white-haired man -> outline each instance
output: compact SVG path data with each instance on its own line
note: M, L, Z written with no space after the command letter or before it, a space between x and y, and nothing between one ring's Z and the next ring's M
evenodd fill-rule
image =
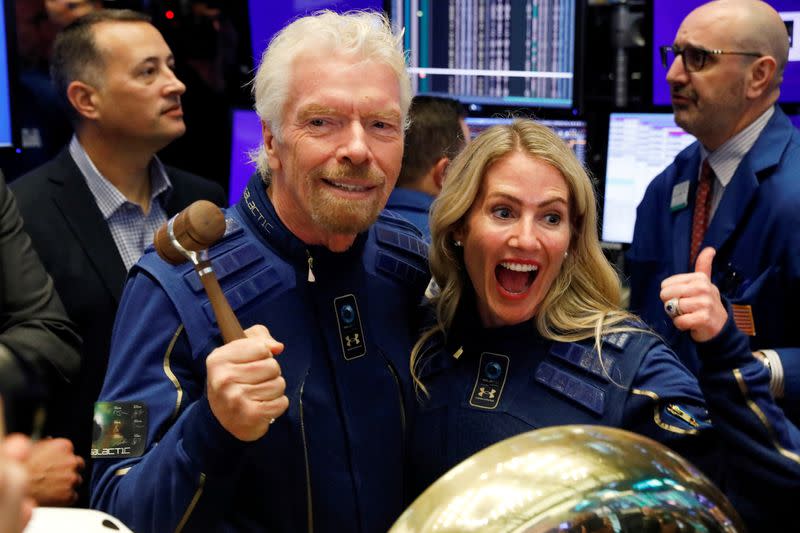
M321 13L296 20L276 36L265 53L254 84L255 103L263 124L263 146L257 159L260 172L250 181L239 204L227 210L228 233L210 252L222 286L248 335L221 347L216 324L205 311L191 267L169 267L153 254L146 255L132 272L119 313L108 374L95 415L100 435L93 449L97 462L92 484L92 504L116 515L138 531L385 531L403 509L403 446L406 417L412 398L408 374L408 356L415 336L408 319L421 297L428 277L422 235L403 219L380 213L399 174L410 86L401 49L386 20L372 13ZM121 446L104 443L105 428L138 425L140 440Z

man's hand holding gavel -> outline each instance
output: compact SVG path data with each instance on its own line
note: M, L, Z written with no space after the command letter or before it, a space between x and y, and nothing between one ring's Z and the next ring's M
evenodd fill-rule
M200 261L192 254L205 249L221 238L225 230L225 219L220 209L210 202L198 201L186 208L169 223L156 232L154 243L159 255L168 262L176 264L192 258L208 295L226 344L212 351L206 359L207 377L207 394L212 413L226 430L241 441L254 441L266 434L270 424L288 409L288 398L284 395L285 385L278 363L274 357L283 351L284 345L273 338L265 326L255 325L244 332L218 284L210 262L204 259Z
M266 327L258 325L246 329L244 339L235 340L212 351L206 360L207 374L207 395L212 412L223 427L241 441L254 441L266 434L272 421L285 412L290 402L284 394L286 384L275 356L283 351L283 344L273 339Z

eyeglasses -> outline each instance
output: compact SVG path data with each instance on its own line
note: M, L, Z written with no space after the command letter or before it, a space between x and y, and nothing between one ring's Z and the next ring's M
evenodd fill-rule
M711 55L739 55L757 57L762 57L763 54L755 52L745 52L714 50L708 50L692 46L687 46L683 48L674 45L660 46L660 52L663 68L668 69L677 55L682 57L684 67L687 72L696 72L702 70L706 63L707 58Z

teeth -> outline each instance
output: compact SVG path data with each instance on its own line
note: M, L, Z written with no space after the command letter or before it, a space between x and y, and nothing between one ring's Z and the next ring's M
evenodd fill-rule
M503 267L510 270L520 272L526 272L537 271L538 269L537 265L528 264L524 264L508 262L504 262L500 264Z
M337 188L350 192L362 192L367 190L368 188L364 186L351 185L332 182L327 182Z

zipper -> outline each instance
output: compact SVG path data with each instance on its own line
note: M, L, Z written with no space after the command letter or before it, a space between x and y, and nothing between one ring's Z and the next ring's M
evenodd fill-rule
M402 387L400 382L399 377L396 372L391 363L387 360L386 364L389 369L391 374L395 381L397 387L397 391L399 403L400 411L402 433L405 437L406 427L406 417L404 404L404 400L402 392Z
M312 496L310 472L310 467L308 449L307 439L304 422L303 393L305 383L304 379L300 389L300 426L303 445L305 464L307 499L307 512L308 532L313 533L313 515ZM311 258L309 254L309 266L311 262Z
M406 415L403 392L400 379L395 369L389 360L385 359L388 368L395 381L399 405L401 426L401 456L404 462L408 446L408 436L406 430ZM400 481L401 487L401 494L405 495L408 490L406 486L407 483L405 474L401 472L401 476Z
M308 250L306 250L307 256L308 272L308 276L307 280L309 283L313 283L316 281L315 278L313 271L313 257Z
M699 424L694 417L691 416L678 406L674 404L667 405L666 411L682 420L690 425L695 428L699 428Z

